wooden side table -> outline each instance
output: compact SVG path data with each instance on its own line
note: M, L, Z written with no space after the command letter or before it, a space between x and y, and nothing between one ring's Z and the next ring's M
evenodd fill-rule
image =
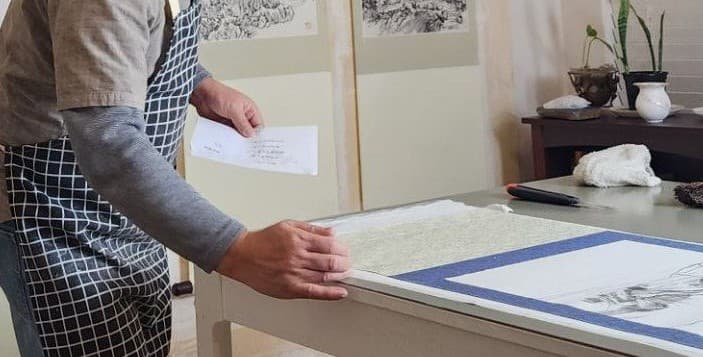
M539 116L523 118L522 122L531 125L532 129L534 164L536 180L570 175L574 166L576 152L588 152L623 144L643 144L648 146L653 155L653 169L663 178L676 181L694 181L703 180L703 117L692 114L678 114L659 124L650 124L641 119L625 118L617 118L610 116L604 116L598 119L582 121L572 121L539 117Z

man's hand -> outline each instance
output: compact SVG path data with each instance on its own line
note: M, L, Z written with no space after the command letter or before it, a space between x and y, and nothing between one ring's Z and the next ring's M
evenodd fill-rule
M301 298L327 300L338 300L347 296L347 291L341 286L328 285L349 277L350 263L348 249L336 242L332 229L310 225L304 222L286 221L260 231L243 234L229 250L217 270L221 274L242 282L259 292L276 298L287 299Z
M223 124L233 126L243 137L251 137L255 136L255 129L263 125L263 121L261 113L254 101L242 93L212 78L205 78L198 86L193 93L191 98L191 102L196 108L199 114L203 117Z

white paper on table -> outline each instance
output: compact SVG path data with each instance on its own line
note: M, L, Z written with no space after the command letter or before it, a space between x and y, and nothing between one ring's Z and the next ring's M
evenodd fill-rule
M448 280L462 284L482 287L551 303L570 306L583 310L657 327L677 329L699 335L703 335L703 264L703 253L630 241L621 241L603 245L450 278Z
M404 224L435 218L450 216L459 214L476 209L475 207L468 206L463 203L450 200L441 200L407 206L361 213L329 219L316 221L315 224L327 227L333 227L337 235L341 235Z
M259 131L255 138L244 138L231 127L199 117L191 143L191 155L215 161L247 168L269 171L318 176L318 126L272 127L267 127Z

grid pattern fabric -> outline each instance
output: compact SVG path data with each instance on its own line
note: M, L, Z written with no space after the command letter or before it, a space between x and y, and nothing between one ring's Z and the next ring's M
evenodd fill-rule
M7 148L6 164L9 197L25 270L24 276L29 288L30 301L46 356L167 356L169 351L171 322L169 278L165 248L134 225L89 186L79 169L68 136L43 143ZM150 81L145 106L146 132L155 148L170 162L174 161L182 135L189 98L193 90L197 61L197 44L200 4L194 0L192 6L180 14L175 21L170 47L159 70Z

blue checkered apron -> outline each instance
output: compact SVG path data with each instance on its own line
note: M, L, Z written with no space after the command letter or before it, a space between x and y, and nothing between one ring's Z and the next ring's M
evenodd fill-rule
M171 320L168 266L164 246L142 231L91 188L81 173L68 136L47 142L6 148L7 183L11 209L16 226L21 258L25 268L24 275L42 345L47 356L167 356L169 351ZM155 148L170 162L174 162L182 136L189 97L193 90L197 61L197 46L200 5L197 0L175 19L170 47L159 70L150 78L145 106L146 132Z

